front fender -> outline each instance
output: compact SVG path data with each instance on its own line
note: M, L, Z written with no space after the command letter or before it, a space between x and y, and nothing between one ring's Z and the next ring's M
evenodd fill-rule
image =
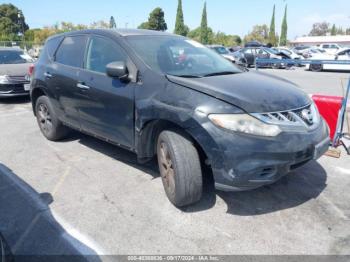
M173 83L168 82L162 87L158 87L156 92L152 93L148 92L146 97L136 93L137 98L135 105L135 149L140 159L153 157L154 153L154 144L158 134L155 130L159 127L158 123L172 127L179 128L189 134L205 153L210 163L222 163L217 153L220 149L213 136L211 134L216 133L209 130L214 127L207 116L212 113L234 113L241 112L241 110L227 103L208 95ZM164 125L159 128L164 130Z

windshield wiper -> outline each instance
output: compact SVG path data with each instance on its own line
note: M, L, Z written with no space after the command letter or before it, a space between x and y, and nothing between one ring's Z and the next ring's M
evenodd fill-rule
M220 72L217 72L204 75L203 77L219 76L222 75L229 75L238 73L239 72L229 71L224 71Z

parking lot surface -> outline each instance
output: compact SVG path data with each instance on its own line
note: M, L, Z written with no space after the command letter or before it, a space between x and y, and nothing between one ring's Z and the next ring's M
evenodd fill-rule
M58 143L49 142L41 135L27 99L17 99L0 100L0 175L7 176L0 188L16 187L22 193L4 204L2 211L16 209L15 221L20 217L31 217L28 213L33 212L24 203L30 199L39 202L49 198L47 202L32 219L20 222L25 230L9 234L3 223L0 223L0 230L19 246L31 236L40 220L50 216L50 225L56 223L61 229L44 236L42 242L53 241L53 234L64 234L70 237L68 241L81 243L87 253L91 251L100 254L294 254L350 254L350 158L343 153L340 159L323 157L317 162L312 162L288 175L275 184L247 192L225 193L214 190L209 182L206 186L203 200L197 205L179 210L171 205L165 195L155 162L145 165L138 165L135 154L84 135L73 132L69 139ZM297 83L308 93L318 93L332 95L342 95L342 80L345 88L349 74L327 73L313 73L298 70L263 70L265 72L281 76ZM50 215L40 216L48 211ZM11 226L20 227L14 222ZM36 200L35 195L40 197Z

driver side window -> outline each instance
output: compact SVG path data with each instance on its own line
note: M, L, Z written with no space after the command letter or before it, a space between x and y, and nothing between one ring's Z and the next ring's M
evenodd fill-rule
M85 68L89 70L101 73L105 73L107 64L118 61L126 61L127 57L125 52L118 44L111 40L103 37L92 36L88 48L86 61Z

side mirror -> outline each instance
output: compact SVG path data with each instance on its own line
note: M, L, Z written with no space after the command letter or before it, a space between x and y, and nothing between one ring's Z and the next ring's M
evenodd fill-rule
M106 69L106 71L107 75L113 78L117 78L125 82L129 80L129 73L126 65L124 61L117 61L107 64Z

